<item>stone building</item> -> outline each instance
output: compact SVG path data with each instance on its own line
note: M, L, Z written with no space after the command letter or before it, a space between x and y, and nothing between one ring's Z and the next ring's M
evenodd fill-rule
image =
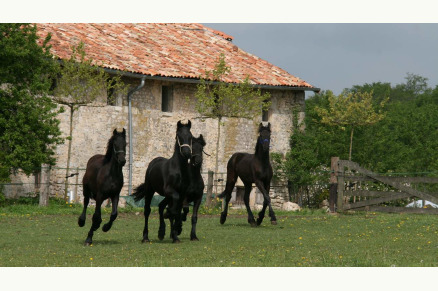
M61 59L69 58L72 47L84 41L86 54L109 73L123 72L124 80L134 88L139 86L144 78L144 86L131 95L132 119L132 132L129 132L128 97L119 95L111 103L105 94L90 106L84 106L74 113L72 151L70 165L72 173L79 173L78 177L70 178L71 190L77 194L76 199L82 201L82 185L75 185L76 179L80 184L88 159L95 154L103 154L108 140L115 128L125 128L132 139L132 188L143 182L146 169L150 161L156 156L171 157L173 150L177 120L188 119L192 120L192 132L194 136L203 135L207 142L205 151L213 156L204 158L203 172L214 170L217 120L200 121L194 107L196 86L206 70L212 70L221 53L225 55L226 64L232 68L226 82L239 83L249 74L252 85L268 92L272 95L272 105L267 113L259 115L255 120L233 119L225 119L225 125L222 129L219 152L219 173L225 173L227 160L235 151L254 152L258 125L263 120L271 122L272 132L271 152L285 153L289 146L288 142L292 131L292 105L301 107L300 118L304 117L304 91L318 91L319 89L258 57L244 51L232 43L233 37L199 24L38 24L39 35L44 37L51 32L52 54ZM67 158L67 142L56 149L57 164L49 173L51 195L63 193ZM287 196L285 187L272 187L271 194L275 206L279 207ZM62 132L68 136L70 112L68 110L59 116ZM128 196L129 182L129 163L124 166L125 183L121 196Z

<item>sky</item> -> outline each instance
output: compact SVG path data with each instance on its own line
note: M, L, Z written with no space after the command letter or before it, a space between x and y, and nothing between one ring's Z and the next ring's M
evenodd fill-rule
M393 86L404 83L407 72L429 78L428 83L430 87L435 87L438 83L438 24L387 24L323 23L203 23L204 25L224 32L234 37L233 43L243 50L253 54L285 70L291 74L304 80L322 90L330 90L337 95L341 93L343 89L374 82L389 82Z

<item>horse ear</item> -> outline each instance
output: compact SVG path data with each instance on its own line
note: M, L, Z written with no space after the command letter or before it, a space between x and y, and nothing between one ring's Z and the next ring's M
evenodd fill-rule
M178 130L182 125L181 121L178 121L177 126Z
M125 136L126 136L126 132L125 128L123 128L122 135Z
M114 135L118 134L117 133L117 129L118 128L114 129L113 134Z
M191 122L192 121L188 120L188 124L189 130L191 127Z
M206 143L204 139L202 134L200 134L199 138L202 146L204 147L206 144Z

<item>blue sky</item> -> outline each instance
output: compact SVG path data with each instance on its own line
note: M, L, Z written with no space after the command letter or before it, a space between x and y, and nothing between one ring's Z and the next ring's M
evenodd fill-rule
M344 88L375 82L388 82L394 85L404 83L408 72L428 78L429 86L434 87L438 84L438 24L329 24L315 23L311 24L295 23L202 23L207 26L224 32L234 37L233 43L248 52L256 55L323 90L331 90L336 94L340 94Z

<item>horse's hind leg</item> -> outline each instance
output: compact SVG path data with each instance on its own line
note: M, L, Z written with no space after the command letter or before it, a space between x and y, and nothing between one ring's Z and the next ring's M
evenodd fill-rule
M89 232L84 244L87 245L91 245L92 243L92 239L94 232L95 231L99 228L102 221L101 216L101 207L102 201L99 199L97 199L96 202L96 208L92 218L92 225Z
M145 224L143 232L143 236L142 243L150 242L149 238L148 237L148 219L151 211L151 207L150 207L154 192L151 192L147 190L146 192L145 199L144 212L145 220Z
M118 208L119 195L115 195L117 196L111 198L112 208L112 210L109 222L103 225L102 229L105 233L106 232L110 230L115 219L117 218L118 212L117 208Z
M252 183L247 183L249 184L245 184L245 188L244 199L243 199L245 204L248 215L248 223L250 223L252 227L256 226L256 222L254 218L254 216L251 210L249 203L250 194L252 189Z
M221 224L224 224L226 220L228 210L228 206L229 202L231 199L233 189L237 180L237 175L236 175L234 170L229 166L228 168L227 166L227 178L225 190L217 197L221 198L225 197L225 205L224 210L221 214L220 221Z
M164 211L168 203L168 202L167 198L165 198L159 203L158 208L159 206L159 216L160 224L159 228L158 235L159 240L163 240L165 235L165 230L166 226L164 218Z
M227 216L228 210L228 206L231 199L231 192L229 193L227 192L225 199L225 204L223 212L221 212L220 223L223 224L225 223ZM234 188L234 185L233 186Z
M84 199L83 210L78 220L78 224L81 228L82 227L85 225L86 217L86 211L89 203L90 197L90 192L87 186L85 184L83 190L84 195Z

